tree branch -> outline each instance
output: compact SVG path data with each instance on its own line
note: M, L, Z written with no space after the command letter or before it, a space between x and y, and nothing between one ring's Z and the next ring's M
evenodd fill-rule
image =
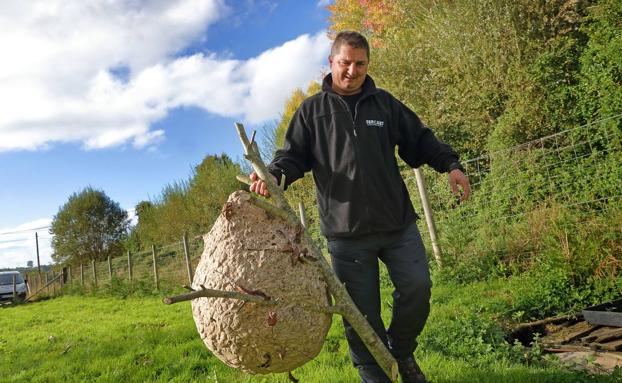
M170 297L163 298L163 303L168 304L173 304L185 301L188 301L202 297L221 298L226 298L242 300L247 302L251 302L275 306L277 302L255 295L247 294L234 291L226 291L204 288L206 289L195 290L188 293Z
M250 161L255 171L260 178L265 181L270 194L274 199L277 206L286 211L291 210L284 196L281 188L276 183L261 158L256 142L251 143L248 139L244 127L241 123L235 123L235 126L245 151L245 158Z
M204 297L211 298L224 298L241 300L246 302L250 302L268 306L277 306L282 303L278 300L274 300L257 295L242 293L235 291L230 291L202 288L198 290L194 290L189 293L164 298L162 302L169 305ZM325 306L303 305L297 305L300 307L312 311L330 314L337 314L341 313L341 308L337 306Z
M252 203L257 206L261 208L272 215L280 217L286 220L290 219L288 212L262 199L251 193L250 195ZM238 181L242 182L250 186L252 184L252 180L248 177L243 175L237 175L236 177Z

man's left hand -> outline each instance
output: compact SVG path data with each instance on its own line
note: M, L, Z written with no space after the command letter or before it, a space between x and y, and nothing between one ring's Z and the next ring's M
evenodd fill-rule
M460 197L460 202L465 201L469 198L470 194L470 185L468 177L459 169L455 169L448 173L448 181L452 190L453 194ZM458 184L462 189L462 194L459 189Z

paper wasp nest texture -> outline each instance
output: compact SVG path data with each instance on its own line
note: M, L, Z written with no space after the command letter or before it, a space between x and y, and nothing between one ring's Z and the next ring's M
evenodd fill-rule
M250 202L251 197L247 192L239 191L232 194L209 233L204 236L205 248L195 273L192 285L193 289L205 288L239 292L268 298L279 305L269 306L235 299L215 298L200 298L192 301L193 316L199 333L207 346L217 357L230 366L252 373L259 374L290 371L314 358L320 351L331 323L331 316L317 309L328 306L327 286L318 270L308 262L303 261L304 254L312 254L310 249L303 248L300 239L303 233L280 218L272 216Z

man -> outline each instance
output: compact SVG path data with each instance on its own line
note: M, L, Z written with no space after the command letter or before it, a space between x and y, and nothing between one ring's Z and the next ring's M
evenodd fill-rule
M468 199L470 187L456 154L449 146L437 140L431 131L421 123L417 115L386 91L377 88L367 73L369 62L369 46L365 38L357 32L343 31L336 36L329 58L331 73L324 78L322 91L306 99L294 115L287 131L283 149L277 151L269 169L276 181L284 178L286 187L312 169L315 181L322 233L327 237L334 271L343 283L359 309L398 361L400 374L404 383L427 382L413 356L417 337L421 332L428 317L431 283L425 250L415 222L417 218L398 168L394 152L397 145L399 156L412 168L427 164L440 172L448 172L451 189L458 194L458 184L463 189L462 200ZM353 363L358 369L364 383L390 382L350 325L343 321ZM381 306L379 284L378 259L385 263L394 286L392 321L386 330L380 316ZM268 197L267 185L253 173L251 191Z

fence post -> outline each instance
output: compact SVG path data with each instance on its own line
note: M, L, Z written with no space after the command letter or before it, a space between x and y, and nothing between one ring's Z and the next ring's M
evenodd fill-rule
M63 295L64 279L66 274L65 271L65 267L62 267L60 270L60 274L58 279L59 281L59 295Z
M54 297L56 294L56 284L54 283L52 283L52 290ZM56 277L55 272L56 271L52 270L52 282L54 281Z
M438 242L435 224L432 209L430 208L424 176L422 170L419 168L415 168L414 171L425 217L429 232L435 259L438 266L440 269L442 266L442 258L441 249Z
M108 268L110 281L112 281L113 276L113 272L111 260L111 256L109 255L107 260L108 262Z
M132 262L131 255L130 251L127 252L128 264L128 278L130 285L132 282Z
M97 288L97 279L96 264L95 260L93 257L91 264L92 262L92 269L93 279L94 287Z
M39 275L40 275L41 271L40 261L39 248L38 238L38 234L39 233L35 232L36 249L37 259L37 267Z
M72 276L73 278L72 272L72 268L70 264L67 269L68 272L67 277L67 282L71 284L73 284L73 281Z
M156 289L157 290L159 290L159 284L158 271L156 254L156 250L155 245L152 244L152 250L153 266L154 278Z
M80 278L81 286L84 287L84 266L81 262L80 267Z
M182 238L183 240L184 251L188 277L189 281L189 284L192 284L193 275L192 266L190 260L188 243L187 234L185 231Z
M15 273L12 277L13 289L13 300L16 301L17 297L16 282L16 278Z
M30 282L31 273L26 273L26 280L24 281L26 285L27 291L27 296L29 295L30 291L31 280Z

